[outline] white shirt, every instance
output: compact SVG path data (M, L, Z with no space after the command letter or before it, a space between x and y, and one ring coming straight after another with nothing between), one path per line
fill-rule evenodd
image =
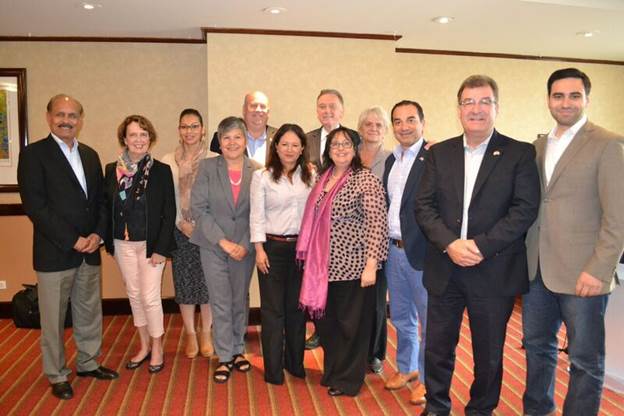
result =
M390 205L388 212L389 236L391 239L402 240L400 217L400 211L405 185L415 160L422 146L424 140L422 137L405 151L401 145L397 145L393 151L395 159L388 177L388 182L387 186Z
M577 133L587 121L587 117L585 114L580 120L568 129L558 138L555 136L556 126L552 129L548 135L545 155L544 168L544 172L547 185L551 178L553 172L558 161Z
M464 189L461 234L461 239L467 239L468 221L468 213L474 187L479 170L488 145L492 135L492 133L489 137L475 148L470 148L467 144L465 134L463 138L464 150Z
M65 142L52 133L51 135L57 143L70 165L76 177L86 196L88 196L86 178L80 156L78 149L78 142L76 138L73 139L73 145L71 149L69 147Z
M304 210L308 196L311 190L301 179L299 166L293 174L292 184L284 174L277 183L272 178L271 172L266 169L256 170L253 174L250 191L250 235L252 243L266 241L266 234L283 235L298 235Z
M320 142L320 155L319 159L322 163L323 161L323 156L328 134L332 131L327 131L322 125L321 129ZM339 123L334 129L341 127Z

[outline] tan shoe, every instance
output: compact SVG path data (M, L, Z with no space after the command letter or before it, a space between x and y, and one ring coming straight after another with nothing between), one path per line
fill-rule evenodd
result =
M426 403L426 397L425 399L426 391L425 384L419 383L417 385L413 386L410 396L410 403L414 405L421 405Z
M200 347L200 354L204 357L209 357L214 354L214 350L212 340L211 331L209 330L206 331L202 330L199 337Z
M389 390L394 390L399 389L405 386L409 382L418 379L419 373L418 371L407 373L402 373L398 371L393 375L389 379L385 384L385 388Z
M187 358L192 358L196 357L199 351L197 339L197 334L195 333L187 333L186 335L186 339L185 354Z

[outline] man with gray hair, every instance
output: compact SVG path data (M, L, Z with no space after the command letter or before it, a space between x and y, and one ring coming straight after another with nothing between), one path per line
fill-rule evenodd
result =
M503 352L507 323L512 312L516 296L528 290L527 258L524 240L527 231L537 216L540 193L534 146L518 141L497 132L493 126L499 110L498 87L493 79L484 75L472 75L462 83L457 94L459 118L463 128L463 134L431 146L414 205L418 223L428 240L424 264L424 285L428 292L427 322L425 356L426 415L448 415L452 407L449 393L455 362L455 352L465 309L469 318L474 364L474 380L470 389L470 399L465 408L465 415L491 415L498 404L503 375Z
M98 364L102 340L101 274L99 246L105 233L107 213L103 199L103 181L101 164L97 152L76 140L83 123L83 106L75 99L63 93L51 98L47 106L46 118L51 131L48 137L29 145L20 152L18 168L18 183L24 210L33 224L33 263L37 276L41 331L43 370L52 386L52 393L60 399L72 399L73 391L67 379L71 371L66 365L64 347L63 324L70 296L74 339L78 351L76 360L77 376L108 380L118 378L117 373Z

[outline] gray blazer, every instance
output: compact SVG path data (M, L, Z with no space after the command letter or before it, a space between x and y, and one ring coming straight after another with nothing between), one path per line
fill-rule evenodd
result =
M543 135L535 141L536 157L540 179L542 196L538 218L527 234L527 251L530 280L536 277L538 261L544 285L554 293L575 294L576 281L583 270L604 282L602 294L611 292L615 284L615 269L622 253L624 242L624 182L621 175L624 170L624 138L593 124L588 121L578 132L557 163L549 184L545 184L544 170L547 136Z
M256 162L245 157L244 161L241 186L237 204L234 205L226 160L221 156L201 160L197 176L192 189L191 200L191 209L193 218L196 218L196 226L189 240L200 247L218 252L223 252L218 244L220 240L224 238L243 246L251 253L252 249L249 230L250 196L250 187L253 171L261 167Z

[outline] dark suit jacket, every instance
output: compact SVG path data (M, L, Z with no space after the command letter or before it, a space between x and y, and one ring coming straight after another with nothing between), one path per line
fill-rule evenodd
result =
M322 127L313 130L306 133L307 144L307 148L309 161L313 163L318 166L320 166L321 156L324 150L320 148L321 146L321 135ZM359 139L359 133L351 129L348 129L352 132L356 134ZM359 143L356 144L359 145Z
M101 260L99 249L90 254L82 254L72 248L80 236L85 237L92 233L104 236L106 225L106 216L102 194L102 170L99 158L96 152L86 145L79 143L78 148L86 179L88 196L83 191L70 165L56 141L50 135L46 138L30 144L20 152L18 168L18 183L24 210L32 222L34 230L33 247L33 266L36 271L45 272L61 271L77 267L84 261L91 265L99 265Z
M270 152L269 149L274 136L277 129L271 126L267 125L266 132L267 137L266 150L266 155L264 165L267 165ZM222 150L221 150L218 138L218 134L219 133L215 132L212 137L210 144L210 150L215 153L222 154ZM249 157L247 149L245 149L245 155Z
M155 160L150 170L146 193L146 207L147 212L146 241L147 248L146 257L149 258L154 252L166 257L171 257L171 251L176 248L173 233L175 224L176 210L173 179L170 166ZM114 226L114 208L115 196L118 191L118 184L116 176L116 161L106 165L105 172L105 198L107 210L110 220L106 231L105 244L108 253L114 254L113 234Z
M399 214L401 226L401 236L404 244L404 248L409 262L412 267L417 270L423 270L426 244L426 239L416 221L416 217L414 210L416 193L425 167L425 162L428 152L425 148L426 141L423 144L415 159L407 179L401 200L401 205ZM383 176L383 184L386 191L386 195L388 207L390 206L389 192L388 187L388 178L395 161L394 153L391 153L385 161L385 168Z
M477 176L468 213L469 220L467 238L474 239L485 260L478 265L467 269L473 277L469 286L474 292L484 296L512 296L528 291L528 278L526 249L524 240L526 232L537 216L540 197L539 179L535 159L535 148L530 144L517 141L493 131ZM425 169L416 198L415 208L418 223L429 240L424 267L424 284L430 293L440 296L444 291L451 275L457 268L445 251L447 246L460 236L462 217L464 181L464 152L462 135L436 144L430 150Z

